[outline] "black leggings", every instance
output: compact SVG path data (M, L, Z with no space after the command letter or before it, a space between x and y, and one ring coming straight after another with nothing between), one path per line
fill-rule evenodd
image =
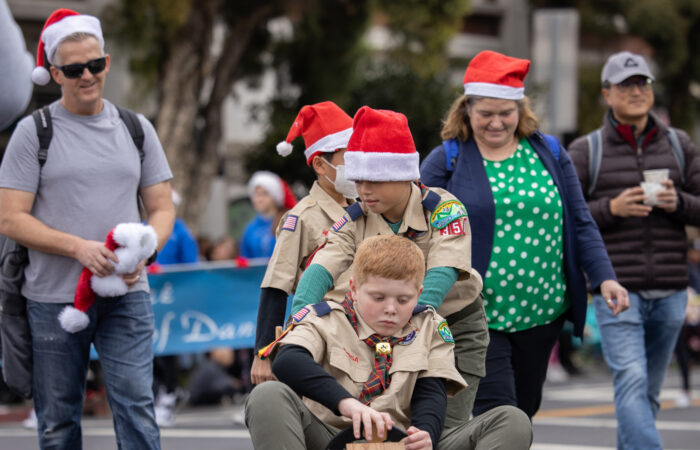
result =
M564 317L560 316L554 322L523 331L511 333L489 330L490 340L486 356L486 375L479 383L472 415L477 416L497 406L506 405L517 406L531 418L538 410L541 402L543 385L545 380L550 354L563 326Z

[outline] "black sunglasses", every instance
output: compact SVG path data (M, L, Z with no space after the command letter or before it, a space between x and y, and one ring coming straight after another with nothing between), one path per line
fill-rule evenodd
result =
M106 57L102 57L83 63L70 64L62 66L54 65L57 69L63 71L65 78L74 79L81 77L86 68L94 75L102 72L106 66Z

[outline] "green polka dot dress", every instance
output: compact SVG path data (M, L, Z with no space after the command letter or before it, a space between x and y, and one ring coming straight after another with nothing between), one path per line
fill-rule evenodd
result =
M498 162L483 160L494 198L495 210L495 223L493 247L488 269L484 281L484 294L488 328L509 332L521 331L551 322L560 316L568 307L565 279L563 271L563 219L562 204L559 192L550 175L526 139L522 139L513 155L508 159Z

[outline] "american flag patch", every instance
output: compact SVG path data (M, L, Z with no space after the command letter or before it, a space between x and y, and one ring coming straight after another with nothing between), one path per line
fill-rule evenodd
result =
M310 311L310 309L306 307L304 307L295 314L292 316L295 322L298 322L302 320Z
M284 230L295 231L297 225L298 217L299 216L292 215L288 215L288 216L285 221L282 228Z
M332 227L333 231L337 232L338 231L347 223L347 218L344 216L343 215Z

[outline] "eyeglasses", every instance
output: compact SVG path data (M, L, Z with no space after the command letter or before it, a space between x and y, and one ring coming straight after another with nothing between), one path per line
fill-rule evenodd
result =
M619 83L614 85L622 92L627 93L632 92L635 86L638 87L641 92L648 92L651 88L653 81L649 78L643 77L645 78L630 78L626 79Z
M83 63L70 64L62 66L54 65L57 69L62 71L67 79L75 79L81 77L85 69L87 68L91 74L95 75L105 70L106 64L106 57L102 57Z

